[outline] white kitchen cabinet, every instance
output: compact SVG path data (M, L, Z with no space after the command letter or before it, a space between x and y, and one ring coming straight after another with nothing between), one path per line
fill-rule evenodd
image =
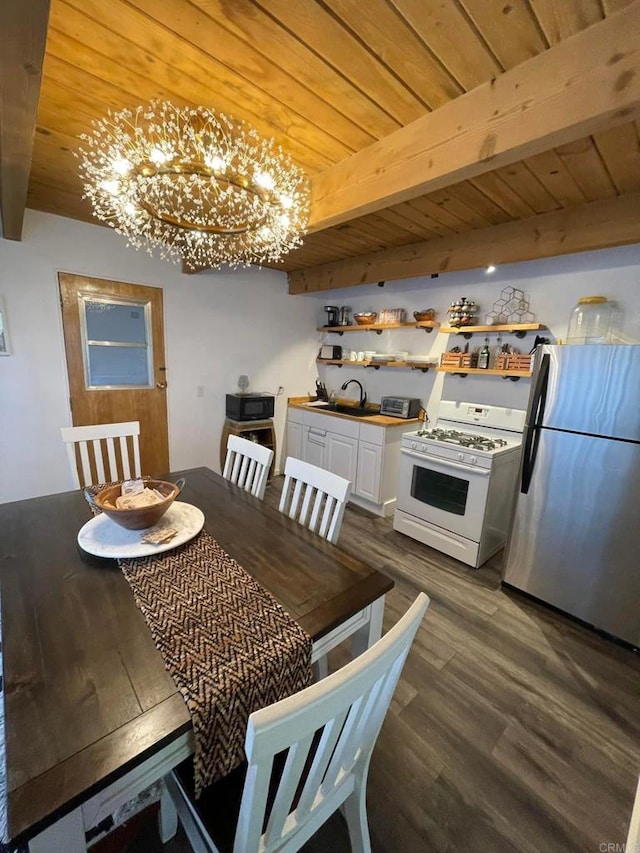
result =
M301 441L301 452L298 458L331 471L352 481L351 501L379 515L388 516L394 512L397 490L397 473L400 456L400 442L402 434L412 428L400 419L397 425L387 426L338 417L316 410L291 407L287 423L288 455L296 455L292 448L298 448Z
M337 475L349 480L353 484L356 478L358 459L358 438L333 433L330 430L327 434L326 451L326 469Z
M327 431L316 427L310 427L305 429L303 447L303 460L318 467L326 468L326 453Z
M366 441L359 441L358 446L357 471L354 490L355 494L375 504L380 504L383 464L383 447Z
M300 423L288 421L287 425L286 456L303 459L303 436L304 426Z

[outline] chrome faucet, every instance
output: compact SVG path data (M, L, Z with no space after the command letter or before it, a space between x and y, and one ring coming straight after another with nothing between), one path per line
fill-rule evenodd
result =
M350 383L354 383L358 385L360 389L360 396L359 407L362 408L366 405L367 397L362 385L358 380L354 379L350 379L343 383L341 390L345 391Z

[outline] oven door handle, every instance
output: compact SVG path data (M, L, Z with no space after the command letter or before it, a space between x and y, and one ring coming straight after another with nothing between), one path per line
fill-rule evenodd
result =
M425 463L432 462L447 468L453 468L469 474L474 474L482 476L490 476L490 469L468 467L464 464L460 464L450 460L444 460L440 458L427 455L423 453L418 453L402 447L401 453Z

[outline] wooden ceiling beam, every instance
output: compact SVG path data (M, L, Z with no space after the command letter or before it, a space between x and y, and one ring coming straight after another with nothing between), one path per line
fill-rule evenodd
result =
M477 176L640 115L640 0L635 0L628 7L448 103L313 177L309 231L317 231Z
M0 217L3 236L7 239L21 240L23 220L26 205L35 129L49 12L49 0L1 0L0 5Z
M385 250L357 257L288 272L289 290L291 294L307 293L439 273L481 268L491 264L512 263L640 242L640 191L615 198L592 202L571 208L413 244Z

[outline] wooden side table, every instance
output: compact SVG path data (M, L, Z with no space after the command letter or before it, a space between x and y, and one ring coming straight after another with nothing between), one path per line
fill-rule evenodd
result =
M274 473L276 450L276 438L274 424L272 419L256 421L238 421L227 418L224 423L221 437L220 452L220 470L223 471L226 455L228 435L238 435L248 440L254 441L273 450L274 453L269 472L268 479L272 478Z

